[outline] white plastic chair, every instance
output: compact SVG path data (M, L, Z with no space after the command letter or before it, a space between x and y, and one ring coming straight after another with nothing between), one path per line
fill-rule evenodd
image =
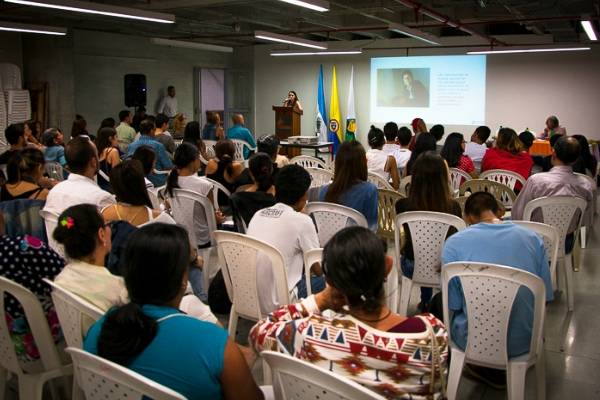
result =
M381 176L377 174L368 171L368 175L367 179L369 183L370 182L376 185L378 189L380 189L395 190L389 182L387 181Z
M19 399L41 400L44 384L55 378L72 375L72 365L63 363L53 339L44 311L37 297L29 290L21 285L3 277L0 277L0 394L4 395L6 386L7 371L18 376L19 392ZM6 320L6 314L4 301L6 292L13 296L21 305L40 355L40 360L32 363L24 363L20 361L16 353Z
M572 251L569 255L565 253L565 241L571 222L579 209L579 216L577 224L577 229L573 232L574 238L574 243L576 243L579 230L586 207L586 201L578 197L566 196L553 196L551 197L542 197L531 201L526 204L523 215L523 220L530 221L535 210L540 209L543 223L553 226L558 230L560 239L558 253L558 263L562 265L565 277L568 305L568 311L573 311L574 307L573 276L573 268Z
M386 240L394 240L396 212L396 202L405 197L395 190L378 189L378 229L377 234Z
M556 267L558 259L560 238L559 231L554 227L550 225L542 223L529 221L515 221L513 223L535 232L540 235L544 243L544 246L549 263L549 266L554 290L556 290Z
M410 175L401 179L399 189L399 193L404 195L404 196L408 197L409 194L412 177Z
M301 166L306 169L309 168L319 168L327 170L330 170L326 162L318 158L310 156L304 155L293 157L290 161L291 164L296 164Z
M66 259L66 256L63 245L54 240L53 233L58 223L58 219L59 215L55 213L45 210L40 210L40 215L44 220L45 227L48 240L48 244L50 248L56 252L61 256Z
M516 183L519 182L521 185L521 187L525 185L526 179L521 175L517 173L511 171L499 169L494 169L481 172L480 179L484 179L491 180L495 182L503 184L507 186L514 191Z
M588 180L593 189L592 210L590 210L590 216L589 220L582 221L582 225L580 229L580 240L581 248L585 249L587 245L587 228L593 226L594 224L597 205L597 187L596 180L587 175L588 174L575 173L575 175L582 177Z
M330 400L381 400L385 398L349 379L326 370L294 357L273 351L263 351L261 354L272 369L273 389L276 399L281 400L311 399Z
M334 203L322 202L311 202L306 205L305 212L312 217L315 223L320 245L324 247L325 245L334 234L348 226L356 225L368 228L368 224L366 219L362 213L351 208Z
M97 174L105 180L110 183L110 178L105 172L100 169L97 172ZM160 172L155 170L154 173L158 173Z
M173 195L169 195L166 191L165 195L168 200L171 207L171 213L175 221L186 229L191 243L194 245L198 245L194 223L195 219L204 216L211 240L211 246L200 250L202 256L204 260L204 265L202 269L203 275L203 289L208 293L210 278L210 272L208 263L212 247L216 244L212 234L217 228L214 210L213 206L207 197L193 191L182 189L173 189ZM195 214L198 209L201 215Z
M304 261L304 269L306 284L307 297L312 294L311 279L310 281L311 275L311 267L314 263L321 262L322 258L323 248L312 249L307 251L303 253Z
M73 360L76 379L85 394L87 400L125 399L140 400L145 397L157 400L185 400L185 397L171 389L153 381L127 368L89 353L80 349L70 347L65 350L70 354Z
M545 399L545 368L543 342L542 337L545 312L545 289L543 281L538 277L528 272L514 268L500 265L470 262L457 262L444 265L442 269L442 286L444 321L447 329L451 354L447 391L447 399L455 400L462 371L465 362L486 367L507 370L507 391L509 400L521 400L525 398L525 381L527 369L532 365L536 366L537 399ZM518 291L521 286L528 288L534 295L534 312L530 351L526 354L508 359L507 347L508 325L513 304ZM448 284L454 278L459 279L464 293L468 319L468 335L465 351L461 350L452 340L452 326L448 304Z
M310 187L318 187L329 184L334 178L334 173L327 169L306 167L307 173L308 171L312 178Z
M254 147L250 146L248 142L242 140L236 139L231 139L235 147L235 153L234 160L242 162L245 161L244 154L244 148L246 148L250 150L251 151L256 151L256 147Z
M54 179L58 181L64 181L63 168L60 163L56 162L48 161L50 162L45 162L44 169L45 167L45 173L52 179Z
M510 210L513 204L516 199L516 195L513 189L506 185L489 179L472 179L465 182L460 186L459 195L463 196L467 193L472 194L478 192L487 192L493 195L503 206L506 210Z
M472 179L471 175L464 171L460 169L456 168L449 168L450 174L450 179L451 189L452 193L458 193L461 185L463 181L468 181Z
M231 197L231 193L225 186L218 182L212 179L205 177L203 178L213 185L213 203L215 210L219 210L218 197L218 192L222 192L226 195L228 199Z
M158 187L148 188L147 191L150 198L152 204L152 208L156 210L163 210L164 206L162 198L161 198L164 194L164 190L166 189L166 185L162 185L164 186Z
M448 231L452 227L459 231L466 228L465 222L460 218L454 215L444 213L423 211L411 211L399 214L396 218L395 243L395 255L398 274L402 276L400 303L398 311L401 315L407 315L413 285L436 288L441 287L440 272L442 258L442 252ZM408 225L411 236L414 258L414 270L412 278L405 277L401 270L401 258L400 254L401 246L400 233L404 224Z
M203 140L206 149L206 153L209 160L216 157L216 154L214 148L217 142L216 140Z

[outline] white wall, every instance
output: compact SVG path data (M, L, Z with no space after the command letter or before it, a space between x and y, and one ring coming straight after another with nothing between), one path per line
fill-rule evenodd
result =
M596 47L586 52L508 55L487 56L486 122L494 131L502 125L512 127L518 132L528 127L537 132L543 129L547 115L556 114L570 134L581 133L591 138L600 139L598 124L600 77L600 48ZM354 64L356 109L359 140L364 142L369 128L370 58L385 56L406 56L407 50L382 49L391 46L403 47L407 43L402 40L377 41L379 50L363 51L363 54L354 56L271 57L269 53L272 46L264 45L255 47L254 68L255 78L256 134L274 133L274 117L271 105L280 103L290 88L296 91L303 105L302 135L313 135L315 131L317 81L319 65L323 63L326 104L329 113L332 67L336 65L342 121L346 115L348 86L351 67ZM465 54L465 48L410 50L410 55L438 55ZM459 131L469 137L475 127L469 126L446 126L446 132ZM456 39L457 44L464 45L464 39ZM437 121L426 121L430 128ZM408 125L408 121L395 121Z

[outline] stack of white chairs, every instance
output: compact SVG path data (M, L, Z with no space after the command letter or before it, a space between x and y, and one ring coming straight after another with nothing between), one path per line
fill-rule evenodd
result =
M31 105L29 91L22 89L22 85L21 72L18 66L10 63L0 63L0 89L1 95L0 101L0 128L2 133L9 124L27 121L31 118Z

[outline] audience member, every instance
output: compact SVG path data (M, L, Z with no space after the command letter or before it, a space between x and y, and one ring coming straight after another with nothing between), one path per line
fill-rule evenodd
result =
M368 135L368 141L371 148L366 152L368 172L376 174L388 182L391 180L392 187L396 190L399 188L399 183L400 179L395 157L383 151L383 147L385 144L385 137L383 131L373 126L372 125Z
M175 143L172 136L168 131L169 122L169 118L164 114L157 114L155 121L156 126L154 138L163 145L171 157L173 156L175 149Z
M172 135L174 139L179 139L183 138L184 132L186 125L186 119L184 114L182 113L177 113L173 120L173 135Z
M416 141L421 133L427 132L427 127L423 119L419 118L415 118L411 123L412 130L414 134L409 145L409 150L414 151L416 143Z
M144 145L151 147L154 151L156 156L156 163L155 167L157 171L165 171L169 170L174 166L163 144L154 139L155 126L153 121L146 119L140 123L140 139L132 143L128 147L128 156L133 155L137 148ZM154 172L147 178L157 187L164 185L166 181L166 175L163 173L158 173Z
M0 255L0 275L24 287L34 293L40 302L51 332L56 342L63 339L55 309L50 296L50 288L43 282L43 278L52 279L64 268L64 260L41 240L30 235L12 237L6 234L3 214L0 212L0 247L2 251ZM25 317L21 304L12 296L4 295L5 322L9 329L10 339L14 345L19 361L28 363L39 359L40 355L31 332L29 324ZM14 267L18 261L18 268Z
M136 135L136 130L138 130L141 120L137 122L136 128L132 128L132 118L130 110L123 110L119 112L119 118L120 122L116 129L118 140L122 150L125 151L128 145L132 143ZM136 117L138 114L136 112ZM143 107L140 108L143 109Z
M520 133L518 137L521 142L523 146L523 150L529 154L529 150L532 146L535 139L535 135L529 131L527 130L525 131Z
M446 374L448 354L447 349L447 334L442 322L431 315L408 317L393 313L386 305L384 289L384 283L393 266L393 258L386 255L386 244L373 233L363 227L348 227L336 234L325 246L322 263L327 281L326 289L305 299L301 303L282 306L257 323L250 332L250 342L256 351L275 350L298 357L323 369L361 384L387 398L443 398L444 389L441 379L429 380L433 374ZM418 357L410 356L420 352L432 355L425 363ZM387 346L396 342L399 346ZM333 313L322 313L328 309Z
M13 155L26 147L27 143L25 136L24 125L23 123L16 123L8 126L5 130L5 137L7 141L10 146L8 150L0 154L0 164L8 164L8 162Z
M473 134L471 135L470 142L466 144L465 149L465 155L469 156L474 163L480 163L482 160L487 150L487 146L486 143L491 133L490 127L484 126L480 126L475 129Z
M29 120L24 123L24 129L25 137L27 142L30 147L34 147L38 149L43 151L44 147L41 142L41 134L40 130L42 125L38 121L34 120Z
M188 142L192 144L197 147L200 153L205 160L207 160L210 158L207 153L206 146L201 137L200 124L196 121L190 121L185 127L183 142Z
M51 188L56 185L56 181L44 177L44 156L42 152L35 148L26 148L12 156L7 167L7 182L0 188L0 201L5 201L21 199L26 199L45 200Z
M151 174L155 167L156 160L156 156L154 150L149 146L143 145L145 146L139 146L133 154L132 159L140 161L143 169L144 175L144 179L145 185L147 189L155 187L147 177Z
M139 131L141 122L142 121L147 118L145 106L141 106L137 108L137 109L134 115L131 123L127 122L128 126L130 124L134 131L133 136L130 135L130 132L124 135L125 138L129 137L133 140L135 133ZM125 111L129 112L127 109L122 111L123 114L119 113L119 119L123 115ZM121 136L118 137L121 139Z
M306 297L306 284L305 279L303 253L311 249L320 247L315 225L310 217L302 212L307 202L307 194L311 180L310 174L301 166L293 164L281 169L275 182L275 198L277 202L274 206L256 212L248 225L247 235L266 242L280 251L284 258L287 271L288 286L291 296L299 298ZM278 307L274 277L269 260L265 259L262 263L257 263L257 281L261 311L266 314ZM312 291L316 293L324 289L325 284L323 276L313 276L311 280ZM321 275L320 267L313 269L316 274Z
M71 132L71 140L79 136L86 136L95 142L95 137L92 135L90 135L87 129L87 122L82 115L77 114L75 119L73 122Z
M527 152L523 151L523 146L514 130L510 128L500 128L494 147L487 150L482 160L481 167L481 173L488 170L499 169L506 170L514 172L526 179L529 177L533 163L531 156ZM515 190L518 191L521 189L521 185L518 181L515 186Z
M252 184L241 187L231 196L230 201L234 221L238 226L243 223L247 227L254 215L257 211L275 205L275 193L272 158L265 153L260 152L251 156L249 160L249 174L252 180Z
M163 96L157 110L157 113L166 115L169 119L173 119L177 115L178 111L178 101L176 97L176 92L174 86L167 86L167 96Z
M455 132L450 134L447 138L441 151L441 156L446 160L448 167L459 169L469 174L474 178L477 178L478 174L471 159L464 154L465 146L465 141L463 135L460 133Z
M545 124L546 126L540 136L541 139L547 139L551 138L555 135L561 135L566 136L567 133L565 128L561 126L557 117L553 115L547 118Z
M89 331L84 342L85 350L122 365L176 391L186 398L262 399L263 395L254 382L244 358L234 342L223 329L213 324L193 318L178 310L186 288L189 247L186 231L180 226L157 223L142 227L131 235L124 257L124 279L131 301L108 311Z
M385 138L385 143L382 149L384 153L392 156L395 158L398 169L402 168L400 164L402 163L403 159L403 154L401 146L398 143L398 125L394 122L389 122L384 125L383 131Z
M574 174L572 166L580 155L580 146L576 138L561 135L554 145L552 156L553 167L549 172L532 175L528 180L514 203L511 212L512 219L517 220L522 219L525 207L528 202L537 198L564 195L578 197L587 201L587 207L583 221L591 221L592 212L593 188L586 178ZM573 236L569 235L565 244L567 253L570 253L573 246ZM541 210L535 210L532 216L532 220L542 222ZM569 228L568 232L573 233L577 226L575 217Z
M84 203L93 204L100 210L109 205L114 203L114 199L111 194L101 189L94 180L99 166L98 156L95 145L89 138L83 137L78 137L69 141L66 147L66 159L71 173L66 180L59 183L52 189L48 195L44 210L57 214L63 213L61 212L71 206Z
M245 126L244 116L241 114L234 114L232 117L232 121L234 125L228 129L226 134L226 138L230 140L234 139L241 140L247 143L251 148L256 148L256 143L253 135ZM248 159L252 151L247 147L244 146L243 153L244 159Z
M202 131L202 140L211 140L215 141L219 140L224 139L224 133L223 128L221 125L221 121L220 114L216 112L212 112L207 117L207 122Z
M580 154L578 158L572 167L574 172L585 174L593 178L596 178L597 166L598 162L592 154L590 150L590 146L588 142L586 137L582 135L573 135L572 137L576 139L579 143L580 147Z
M444 159L433 151L424 153L416 160L408 197L398 201L395 206L397 215L409 211L428 211L446 213L462 217L462 211L459 204L454 200L450 188L448 168ZM409 226L404 224L405 241L400 251L401 257L401 268L404 275L410 278L413 277L415 256ZM418 307L421 311L427 310L432 296L432 288L421 287L421 301ZM457 231L452 227L447 234L450 235Z
M432 126L429 132L433 135L436 140L436 143L439 143L443 138L445 133L445 129L443 125L437 124L433 126ZM443 144L436 144L436 154L440 154L443 147Z
M205 170L206 177L211 179L223 185L228 190L232 193L235 189L235 184L236 180L244 170L244 166L241 162L234 161L235 153L235 146L231 140L221 140L214 146L216 157L216 159L209 160ZM218 198L218 204L221 206L228 206L228 198L223 192L219 191Z
M66 161L64 147L64 136L60 129L56 128L49 128L44 131L41 138L42 142L45 147L44 153L44 157L46 162L56 162L65 167L67 163Z
M257 151L265 153L271 156L273 163L274 175L276 176L278 169L282 168L290 163L290 160L284 155L278 154L280 146L280 140L277 136L273 135L262 135L258 140L257 147Z
M377 229L378 201L378 194L377 187L373 184L367 181L368 175L368 171L366 155L364 148L358 141L350 141L341 143L335 159L335 171L332 183L324 186L319 190L319 201L323 201L340 204L354 209L362 213L367 220L370 229L374 231Z
M116 122L114 118L112 117L107 117L102 120L99 127L98 132L103 128L107 127L110 128L115 129L116 127Z
M406 169L405 176L411 176L414 172L414 166L418 157L422 154L428 151L436 152L436 144L435 137L428 132L424 132L423 134L419 135L419 138L415 144L414 151L413 149L409 160L406 165Z
M119 154L118 146L117 133L115 129L110 127L104 127L99 130L96 144L99 157L99 170L103 172L108 177L110 174L111 170L121 162ZM110 184L100 173L97 178L99 186L104 190L110 191Z
M400 147L399 152L399 162L397 159L397 164L399 169L404 171L412 153L408 148L410 142L412 138L412 134L409 128L403 126L399 128L398 133L398 142ZM385 152L385 145L384 150Z

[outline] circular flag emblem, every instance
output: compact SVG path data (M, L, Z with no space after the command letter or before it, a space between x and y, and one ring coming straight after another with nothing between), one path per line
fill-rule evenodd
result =
M339 129L339 123L337 120L333 119L331 119L329 123L329 128L331 132L337 133Z

